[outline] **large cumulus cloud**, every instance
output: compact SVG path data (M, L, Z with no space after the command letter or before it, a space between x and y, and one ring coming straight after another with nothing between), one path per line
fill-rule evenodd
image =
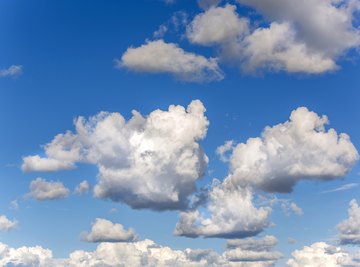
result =
M188 207L187 197L196 191L195 183L204 173L208 160L198 142L205 137L209 123L204 114L205 108L198 99L190 103L187 108L171 105L167 111L155 110L146 117L135 111L131 119L127 121L121 114L102 112L87 120L81 116L75 120L75 133L69 131L64 134L57 135L49 144L45 145L45 158L38 155L24 157L22 167L23 171L47 171L65 169L75 166L77 162L84 162L97 165L99 172L99 181L94 190L96 196L126 203L134 208L149 208L158 210L169 209L180 209Z

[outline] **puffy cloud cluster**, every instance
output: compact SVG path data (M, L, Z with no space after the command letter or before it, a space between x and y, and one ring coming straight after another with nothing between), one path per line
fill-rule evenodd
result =
M340 240L341 244L349 244L360 245L360 208L358 205L357 201L354 199L350 201L350 206L348 210L348 215L349 217L338 225L338 229L340 234Z
M282 258L282 253L275 251L273 251L273 247L277 244L277 239L273 236L265 236L263 239L257 240L251 238L247 239L229 240L227 244L227 251L224 252L224 255L227 260L233 262L240 263L245 267L249 266L265 267L274 266L277 261Z
M9 267L13 266L32 267L38 267L57 266L54 261L52 257L52 252L39 246L31 247L21 247L16 249L8 246L0 242L0 265Z
M158 210L187 208L188 202L188 196L196 191L195 183L203 174L207 165L208 159L197 141L205 137L209 123L204 114L205 108L198 99L190 103L186 109L181 106L170 106L168 111L154 110L146 118L134 110L131 120L126 121L121 114L102 112L88 120L82 117L75 119L76 133L68 132L56 136L53 141L45 146L46 157L40 157L39 155L24 157L22 167L24 171L59 170L59 166L63 166L63 170L75 166L76 162L84 162L97 165L99 170L99 181L94 190L96 196L126 203L134 208L149 208ZM35 184L44 184L39 181ZM53 166L52 162L58 162Z
M160 39L161 40L151 41L137 48L129 47L117 63L119 67L124 67L135 72L158 73L167 73L172 75L181 80L191 82L205 82L223 80L223 75L217 63L216 59L212 58L207 59L203 56L197 55L193 53L187 52L180 48L175 43L167 43Z
M281 71L292 73L318 74L333 71L339 68L337 61L351 50L357 50L360 44L360 33L356 20L360 5L360 0L326 0L322 1L314 0L271 0L267 1L259 0L238 0L231 4L227 1L224 6L218 6L221 0L197 0L198 4L203 11L195 16L187 25L185 35L191 44L215 47L219 61L238 67L245 73L256 73L260 71ZM131 70L153 73L170 73L183 80L190 81L205 81L221 80L223 76L216 61L212 59L207 59L202 56L185 52L175 44L159 40L149 42L138 48L129 48L123 55L119 64ZM163 27L156 36L163 38L167 29ZM236 12L237 7L246 8L244 12Z
M0 72L0 78L3 77L11 77L19 75L22 73L23 66L21 65L11 65L9 68L5 69L1 69Z
M317 242L310 246L306 246L300 250L295 250L292 254L292 259L287 260L287 267L302 267L306 266L317 267L322 267L324 266L328 267L354 266L360 266L358 259L356 255L352 255L338 247L332 246L327 244L323 242Z
M238 238L242 238L255 235L261 232L264 228L268 226L268 220L271 210L269 207L255 207L252 201L253 195L252 191L248 188L235 187L226 181L222 183L215 181L208 194L208 199L206 205L206 210L211 215L203 214L198 210L192 210L180 213L180 218L175 229L175 234L190 237L196 237L200 236L209 237Z
M47 181L39 177L38 177L30 183L30 192L27 194L31 197L39 201L48 200L52 200L64 198L68 196L70 192L61 182L49 181Z
M137 238L135 231L133 229L125 230L122 224L115 224L108 220L100 218L96 218L95 222L93 225L90 233L85 233L83 236L83 240L89 242L128 242L135 241Z
M4 215L0 215L0 231L4 231L5 232L9 231L15 228L18 224L18 222L16 220L12 221L9 219Z
M333 129L326 130L325 125L329 122L326 116L320 116L304 107L300 107L292 112L289 121L270 127L266 127L262 133L261 137L253 138L249 138L246 143L240 143L233 150L230 160L230 173L227 179L231 180L233 184L244 186L250 186L269 192L291 192L297 180L306 179L331 180L346 175L357 161L359 157L357 150L351 142L349 136L343 133L339 134Z

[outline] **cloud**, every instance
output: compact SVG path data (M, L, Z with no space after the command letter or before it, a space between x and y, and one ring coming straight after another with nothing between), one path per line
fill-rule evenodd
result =
M225 142L225 144L218 147L217 146L216 153L219 157L221 161L226 162L230 161L229 160L228 156L225 154L230 151L234 148L234 142L233 140L229 140Z
M75 189L75 193L78 194L82 194L87 193L90 187L89 183L85 180L81 182Z
M286 22L282 23L272 22L268 28L258 28L250 35L245 38L242 44L243 46L243 50L242 54L243 60L241 67L245 72L256 72L262 69L273 71L283 70L292 73L307 73L316 74L336 70L337 66L333 58L329 57L318 52L314 52L306 46L306 44L296 39L296 34L291 24Z
M12 77L17 76L22 74L23 66L21 65L11 65L9 68L5 69L1 69L0 72L0 78L3 77Z
M337 227L339 231L341 244L347 244L360 245L360 208L358 205L357 201L354 199L350 201L350 206L348 210L348 218L340 223Z
M291 213L293 213L299 216L303 215L303 212L301 208L297 206L297 204L293 202L285 201L284 200L281 204L281 207L286 216L290 216Z
M12 221L8 219L5 215L0 215L0 231L5 232L7 232L17 227L18 223L16 220Z
M51 181L47 181L42 178L39 177L32 181L31 180L30 188L30 192L27 194L31 197L39 201L48 200L52 200L64 198L68 196L69 194L69 189L68 189L60 182Z
M134 48L128 48L126 52L122 55L121 60L117 61L117 67L124 67L135 72L156 73L168 73L181 80L189 82L203 82L218 81L223 79L223 75L217 63L216 59L212 58L208 59L202 56L187 52L180 48L175 43L165 43L162 39L154 41L150 41L140 47Z
M87 242L129 242L136 241L137 237L133 229L125 230L122 224L115 224L108 220L100 218L96 218L95 222L92 226L91 232L83 234L83 240Z
M341 191L348 190L358 186L360 184L354 183L349 183L351 184L346 184L337 188L334 189L321 192L322 193L331 193Z
M155 110L145 117L134 110L131 120L126 121L121 114L102 112L88 120L82 117L75 119L76 134L69 132L57 135L52 142L44 146L46 157L41 158L37 155L24 158L23 169L38 171L27 164L26 158L38 157L42 160L52 160L64 162L68 165L75 166L76 162L95 164L99 170L99 180L93 191L97 197L125 203L134 208L148 208L157 210L174 209L185 209L188 204L188 197L196 191L196 181L202 177L207 166L208 159L197 141L205 138L209 122L204 114L205 108L198 99L190 103L187 108L171 105L167 111Z
M339 247L332 246L327 244L323 242L318 242L309 246L305 246L303 249L292 252L292 259L287 260L287 267L298 267L309 266L314 267L331 266L335 267L348 266L359 266L359 263L356 263L353 259L354 257Z
M197 0L197 2L200 8L204 9L205 10L209 9L209 8L217 6L221 1L222 0Z
M235 38L239 38L244 35L249 31L248 26L248 20L239 17L236 12L236 6L229 4L223 7L213 7L209 9L205 12L197 15L187 28L186 35L190 42L196 44L207 45L205 46L219 44L233 40Z
M0 243L0 265L9 267L14 266L21 266L25 267L34 266L41 267L54 266L56 265L52 265L54 262L52 258L52 252L39 246L31 247L21 247L16 249L8 246L6 244Z
M246 143L240 143L233 150L230 160L230 175L226 178L230 180L233 184L241 186L251 186L269 192L291 192L297 181L302 180L311 180L316 179L321 181L332 180L347 174L358 160L359 156L357 150L351 142L349 136L343 133L339 134L333 129L325 130L325 125L329 123L326 116L320 116L304 107L300 107L291 113L290 120L272 127L268 126L263 131L261 137L249 138Z
M261 232L264 228L268 226L268 220L271 210L269 207L262 207L258 208L253 205L252 201L253 195L250 189L246 188L234 187L227 181L222 183L215 181L208 194L208 200L205 206L210 215L203 214L198 210L192 210L180 213L180 219L176 226L174 234L182 236L193 237L201 236L206 237L239 238L253 236Z

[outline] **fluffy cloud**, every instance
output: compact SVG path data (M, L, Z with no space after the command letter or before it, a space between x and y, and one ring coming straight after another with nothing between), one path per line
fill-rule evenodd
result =
M229 240L227 246L228 250L224 252L224 256L227 260L231 262L235 262L241 264L240 266L249 266L266 267L273 266L281 257L282 259L282 254L276 251L272 251L273 247L277 244L277 239L273 236L265 236L264 238L259 240L251 239Z
M339 247L332 246L327 244L323 242L317 242L310 246L306 246L300 250L295 250L292 254L293 258L287 261L287 267L302 267L306 266L317 267L324 267L322 266L330 267L353 266L359 266L359 263L356 263L353 256L348 253L344 251Z
M83 194L87 192L88 192L88 191L90 187L89 183L85 180L81 182L75 189L75 193L78 194Z
M249 138L246 143L238 144L233 150L230 161L230 173L227 178L234 184L241 186L253 186L268 192L291 192L297 180L306 179L330 180L346 175L357 161L359 156L357 151L351 142L349 136L343 133L339 134L333 129L325 130L325 125L329 122L326 116L320 116L304 107L300 107L291 113L290 120L272 127L266 127L262 133L261 137L253 138Z
M89 242L128 242L135 241L137 238L135 233L133 229L125 230L122 224L115 224L108 220L100 218L96 218L95 222L92 227L91 232L83 235L83 240Z
M62 162L67 166L75 166L75 162L84 162L98 165L99 172L99 181L94 190L96 196L126 203L135 208L149 208L158 210L187 208L188 202L188 196L196 191L195 183L204 173L208 160L198 142L205 137L209 123L204 114L205 108L199 100L191 101L186 110L183 106L170 106L168 111L156 110L145 117L133 110L133 116L128 122L118 113L110 113L102 112L88 120L82 117L77 118L75 122L76 133L69 132L57 135L52 142L45 146L46 157L41 158L37 155L24 157L23 170L37 171L36 166L28 164L30 158L39 158L46 161L51 160Z
M11 65L9 68L5 69L1 69L0 72L0 77L11 77L19 75L22 73L23 66L21 65Z
M305 43L297 40L295 31L290 23L280 23L274 22L267 28L261 28L257 29L250 35L245 38L242 45L243 45L242 57L243 57L242 69L247 72L255 72L261 69L267 69L276 71L283 70L292 73L297 73L301 72L308 73L322 73L328 71L335 70L337 66L334 59L316 51L315 52L308 48Z
M180 218L175 229L175 234L190 237L196 237L200 236L209 237L242 238L255 235L261 232L264 228L268 226L268 219L271 209L267 207L262 207L258 208L254 206L252 202L253 194L248 188L234 187L227 180L223 183L215 182L209 193L206 207L210 215L203 214L198 210L193 210L180 213Z
M340 240L342 244L351 244L360 245L360 208L358 205L357 201L354 199L350 202L350 206L348 210L348 216L350 217L343 221L338 225L338 229L340 233Z
M239 17L236 12L236 7L233 5L226 5L225 7L221 7L211 8L205 12L197 15L188 27L186 33L187 37L192 43L204 45L212 45L219 44L233 40L235 38L239 38L248 32L248 21L245 19Z
M293 202L285 201L284 200L281 204L281 208L285 214L287 216L288 216L292 213L293 213L300 216L301 215L303 215L303 212L301 208L297 206L297 204Z
M8 246L0 242L0 265L9 267L13 266L34 267L38 267L57 266L53 264L55 263L52 257L52 252L39 246L31 247L21 247L16 249Z
M12 221L8 219L5 215L0 215L0 231L4 231L6 232L11 230L17 226L18 224L18 222L16 220Z
M49 182L39 177L37 178L31 182L30 187L30 192L27 194L31 197L39 201L48 200L52 200L64 198L68 196L69 194L69 189L66 188L61 182L49 181Z
M158 40L154 41L151 41L137 48L128 48L121 58L118 62L118 67L124 67L130 70L138 72L157 73L168 73L173 75L180 80L191 82L202 82L217 81L223 79L223 75L217 63L216 59L212 58L208 59L202 56L187 52L180 48L176 44L170 43L166 43L162 40Z

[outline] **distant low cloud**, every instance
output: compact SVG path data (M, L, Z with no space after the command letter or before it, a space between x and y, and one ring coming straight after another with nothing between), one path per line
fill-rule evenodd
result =
M347 219L343 221L337 226L339 231L339 236L341 244L347 244L360 245L360 208L357 201L354 199L350 201L350 206L348 210L348 217Z
M56 171L62 166L66 169L75 167L77 162L87 163L97 165L99 172L99 181L93 190L97 197L125 203L134 208L148 208L156 210L175 209L185 209L188 205L188 197L196 191L196 181L202 177L207 167L208 159L198 142L205 137L209 123L205 115L205 108L200 100L195 100L190 103L187 108L171 105L167 111L155 110L146 117L135 111L131 119L127 121L121 114L102 112L88 119L80 117L75 120L76 133L68 132L58 135L48 144L44 146L46 157L41 157L37 155L24 157L22 169L29 171L39 171L43 170ZM42 165L32 164L33 161L40 161ZM52 165L52 161L60 164Z
M223 79L223 75L217 63L216 59L212 58L208 59L202 56L197 55L193 53L186 52L173 43L167 43L162 40L158 40L154 41L151 41L137 48L128 48L117 63L119 67L124 67L132 71L150 73L167 73L172 75L181 80L189 82L202 82L217 81Z
M3 77L12 77L16 76L21 75L23 70L23 66L21 65L11 65L9 68L5 69L0 69L0 78Z
M76 194L80 194L80 195L88 192L90 187L90 186L88 182L88 181L85 180L83 181L75 188L75 192Z
M83 240L87 242L130 242L138 240L136 234L133 229L125 230L122 224L115 224L108 220L100 218L96 218L96 219L93 225L90 233L83 233Z
M287 201L285 201L281 203L281 208L287 217L293 213L299 216L303 215L303 210L299 207L298 207L296 203Z
M52 200L64 198L68 196L70 192L61 182L49 181L47 181L42 178L39 177L37 178L31 182L30 187L30 191L27 195L39 201L48 200Z
M12 221L9 219L4 215L0 215L0 231L5 232L7 232L15 228L18 224L19 223L15 220Z
M354 266L358 266L358 259L356 255L353 255L345 251L339 247L331 246L326 243L322 242L317 242L310 246L306 246L299 250L295 250L292 254L292 258L287 261L286 266L289 267L301 267L306 266L317 267L330 266L337 267Z

